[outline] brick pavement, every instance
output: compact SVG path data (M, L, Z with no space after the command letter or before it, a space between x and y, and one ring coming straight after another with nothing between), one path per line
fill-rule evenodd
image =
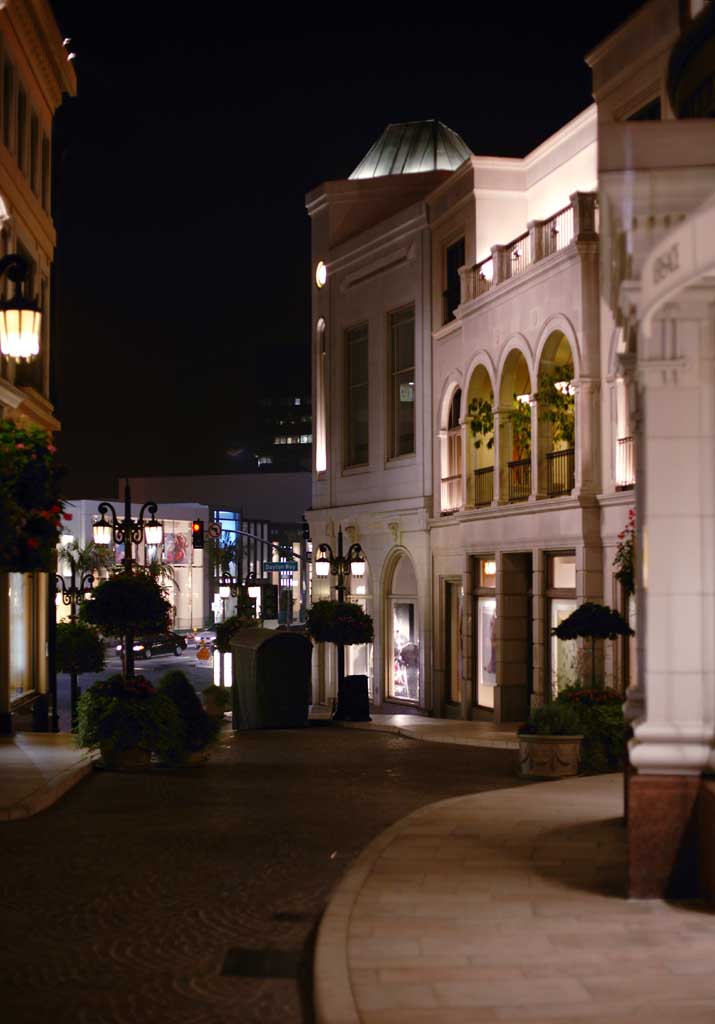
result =
M420 743L394 735L315 727L300 731L246 733L227 737L211 762L200 768L135 776L98 773L39 816L0 825L0 986L3 1024L195 1024L294 1022L311 1017L293 978L223 976L222 967L229 950L284 951L286 963L274 956L273 970L287 974L307 943L334 884L363 847L384 828L422 805L451 796L520 785L514 776L515 752Z

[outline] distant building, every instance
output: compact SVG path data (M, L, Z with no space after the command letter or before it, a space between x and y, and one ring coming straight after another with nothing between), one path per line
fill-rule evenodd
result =
M31 265L31 293L37 296L43 313L40 355L27 362L0 358L0 418L37 426L54 433L60 429L50 398L50 285L56 238L51 208L53 118L65 95L75 95L77 81L48 0L14 0L0 5L0 256L17 252ZM30 695L47 692L47 628L51 578L45 573L0 573L0 733L12 731L12 715ZM3 294L9 294L7 278L2 279Z
M227 453L234 461L237 472L251 472L257 469L262 472L310 472L312 461L312 419L310 395L293 393L279 397L262 397L258 403L257 435L253 440L234 446Z

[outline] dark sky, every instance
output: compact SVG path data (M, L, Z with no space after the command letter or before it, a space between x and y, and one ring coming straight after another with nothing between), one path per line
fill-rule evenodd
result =
M157 0L138 5L110 4L89 0L52 0L63 33L71 37L80 92L58 114L57 129L64 155L58 156L55 360L58 410L64 426L59 448L72 474L207 472L230 468L224 450L253 432L256 396L309 387L309 229L303 194L323 180L347 177L387 122L436 117L460 133L475 153L520 157L590 103L590 74L582 56L641 5L636 2L607 2L591 7L495 3L445 4L439 24L415 14L416 5L348 9L303 5L286 17L277 5L232 3L184 5Z

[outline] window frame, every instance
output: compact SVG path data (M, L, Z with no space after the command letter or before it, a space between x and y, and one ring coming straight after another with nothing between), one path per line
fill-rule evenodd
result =
M412 301L387 313L387 333L389 341L388 362L388 418L387 459L392 460L406 458L416 455L416 428L417 422L416 407L417 401L415 331L416 319L415 303ZM399 439L398 420L399 406L396 393L397 378L402 374L411 372L413 380L411 450L399 452ZM412 365L407 367L396 368L395 333L396 318L411 312L412 334Z
M366 319L344 329L344 345L343 349L344 365L344 394L345 398L344 407L344 452L343 465L345 470L362 469L369 467L370 451L369 428L369 399L370 395L369 382L369 374L366 373L365 381L357 384L351 383L350 372L351 363L350 358L351 338L358 336L359 332L364 332L364 343L366 347L366 368L369 363L369 324ZM354 438L353 395L359 389L364 389L367 412L367 425L366 456L364 461L353 461L353 454L352 447Z

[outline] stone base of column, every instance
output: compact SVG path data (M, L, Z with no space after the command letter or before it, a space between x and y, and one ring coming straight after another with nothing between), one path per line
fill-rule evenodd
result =
M629 865L629 896L633 898L691 898L698 895L697 848L697 820L696 807L701 778L695 775L643 775L633 774L629 781L628 806Z
M711 904L715 904L715 779L702 780L698 797L697 818L698 840L698 859L700 890L700 895Z

